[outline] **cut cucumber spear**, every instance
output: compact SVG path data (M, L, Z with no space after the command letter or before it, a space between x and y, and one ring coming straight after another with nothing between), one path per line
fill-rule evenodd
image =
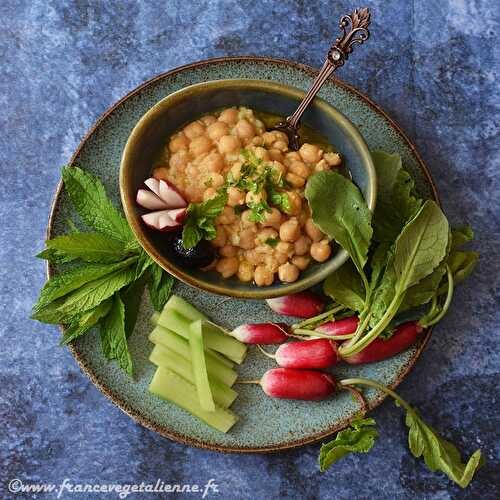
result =
M200 404L203 409L207 411L215 411L215 405L208 378L208 374L205 360L204 341L204 337L202 325L202 321L200 320L191 323L190 328L189 342L191 353L191 358L194 380L197 391Z
M231 360L239 364L244 360L247 350L247 346L236 339L228 335L219 327L207 319L203 314L199 312L192 306L179 297L173 295L167 303L159 316L154 315L152 320L163 327L168 328L187 339L189 335L189 327L192 322L202 320L211 326L205 330L204 335L205 346L218 352L224 355Z
M181 376L191 383L194 383L194 378L192 365L190 361L177 354L172 350L164 347L160 344L156 344L148 359L153 363L158 366L169 369ZM239 394L230 387L211 376L209 371L208 377L213 396L215 403L223 408L229 408Z
M160 345L173 351L178 355L190 361L191 359L191 353L188 341L170 330L161 326L156 326L149 336L149 340L155 344ZM206 353L206 360L207 370L210 376L229 386L233 385L237 378L237 373L225 364L220 361L218 356L212 351L208 350Z
M161 398L181 407L193 415L199 418L215 429L225 433L236 423L237 417L234 413L219 406L215 406L215 411L210 412L203 409L199 402L196 387L185 379L169 369L158 367L149 387L150 392Z

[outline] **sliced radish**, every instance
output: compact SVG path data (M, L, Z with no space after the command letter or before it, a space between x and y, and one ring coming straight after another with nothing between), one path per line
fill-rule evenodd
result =
M148 178L144 183L151 191L159 197L160 197L159 180L153 177L152 178Z
M167 204L154 193L151 191L143 189L139 189L137 193L136 202L141 206L148 209L155 210L167 209L168 208Z
M180 209L163 210L159 211L151 212L142 216L143 221L149 226L158 230L167 232L168 231L172 231L181 226L186 216L187 211L184 207Z
M167 204L169 208L182 208L188 206L186 201L175 186L169 182L165 180L159 180L159 197Z

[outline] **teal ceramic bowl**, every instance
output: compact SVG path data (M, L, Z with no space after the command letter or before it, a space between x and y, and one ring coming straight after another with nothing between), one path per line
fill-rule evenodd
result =
M140 218L145 211L135 203L136 192L150 176L154 160L168 137L184 125L202 115L224 107L242 106L284 117L290 115L296 108L304 95L303 91L273 81L240 79L211 81L189 86L171 94L161 100L142 116L131 132L123 152L120 170L120 185L121 197L126 216L139 242L150 256L166 270L189 285L217 294L240 298L263 299L291 294L311 287L317 284L342 265L348 258L347 253L337 246L331 258L325 263L311 265L296 282L288 284L277 281L271 286L259 287L252 283L244 283L235 278L225 279L216 271L207 272L179 265L172 256L171 250L165 241L164 234L147 227ZM376 198L376 174L367 144L352 122L339 111L322 99L316 98L303 116L303 123L318 132L341 153L354 182L361 190L370 209L374 209Z

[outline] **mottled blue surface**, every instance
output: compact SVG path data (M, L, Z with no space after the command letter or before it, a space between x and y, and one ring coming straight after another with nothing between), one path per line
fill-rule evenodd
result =
M135 424L98 392L78 368L68 351L58 348L58 329L29 321L29 310L45 277L43 264L31 257L42 248L47 215L62 164L67 161L88 128L103 111L136 85L160 72L196 60L229 54L258 54L295 59L318 67L329 42L336 36L336 17L352 8L349 2L231 2L227 1L165 2L74 2L37 0L0 2L0 120L2 131L0 138L1 293L0 406L0 497L12 497L4 488L11 478L58 483L67 478L74 482L132 482L203 483L214 477L221 493L215 498L351 498L500 498L500 429L498 332L500 284L499 78L500 46L494 42L500 26L497 2L456 0L368 1L374 12L373 37L341 72L341 76L378 102L403 126L435 176L447 214L454 223L470 222L475 229L482 260L475 274L457 293L450 314L441 322L421 360L400 388L401 394L417 405L430 422L468 453L481 446L488 462L465 493L441 476L432 474L408 454L404 427L398 410L388 402L374 412L382 437L369 455L346 458L323 476L316 469L317 445L274 455L226 455L189 448L166 440ZM94 494L66 495L62 498L97 498ZM56 497L39 493L38 498Z

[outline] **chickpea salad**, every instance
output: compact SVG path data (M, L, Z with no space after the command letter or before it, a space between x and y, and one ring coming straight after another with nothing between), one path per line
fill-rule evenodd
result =
M276 279L287 284L293 282L314 262L325 262L332 255L332 243L314 223L309 205L305 197L305 185L313 173L341 168L342 159L339 153L318 144L304 143L298 151L290 151L286 134L279 131L267 131L264 123L252 109L232 107L204 116L189 124L169 138L153 171L153 177L145 182L151 191L139 190L137 201L141 205L154 211L142 217L145 223L159 230L177 232L182 228L182 236L174 245L184 263L208 270L214 270L226 278L234 277L243 282L253 282L258 286L270 286ZM169 204L160 203L167 193L174 200Z

